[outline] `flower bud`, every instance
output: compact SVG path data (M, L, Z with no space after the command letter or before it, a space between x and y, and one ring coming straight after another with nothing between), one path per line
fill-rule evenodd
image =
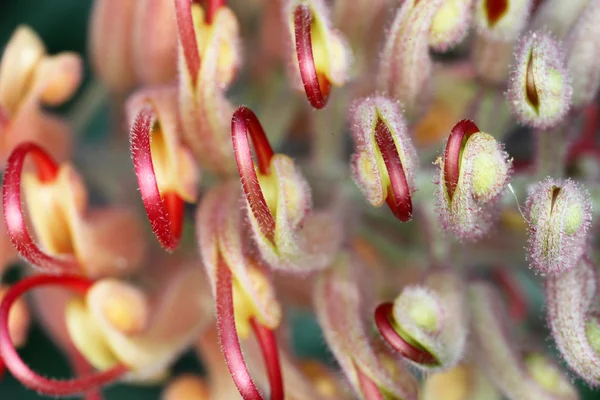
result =
M553 275L565 272L575 267L586 250L588 243L588 230L591 225L591 200L589 194L583 186L569 179L561 181L549 178L532 186L526 204L526 216L529 221L529 240L528 257L532 267L539 273Z
M513 49L514 45L513 41L508 41L491 39L481 35L475 35L471 53L471 58L478 77L488 84L499 86L505 85L510 71L510 63L513 56Z
M474 18L475 26L479 34L491 39L506 41L510 41L516 39L527 23L533 6L533 0L476 0L475 5Z
M328 270L322 272L315 285L314 298L316 313L326 341L345 375L359 398L381 398L384 394L396 398L417 400L418 384L414 377L399 359L377 348L369 337L369 331L363 320L367 300L362 291L360 285L368 286L368 280L360 274L356 260L351 254L342 253Z
M386 201L390 209L399 220L406 222L412 218L412 204L411 195L415 190L414 173L419 164L416 151L408 135L405 121L399 104L387 98L379 97L358 99L352 105L349 117L351 124L356 153L352 155L352 167L353 179L370 203L374 206L379 207Z
M465 37L471 24L473 0L447 0L441 4L436 12L431 23L429 35L429 43L430 47L438 51L446 51L460 43Z
M540 32L532 32L525 35L521 40L516 53L514 66L509 83L508 98L514 113L520 122L538 129L547 129L557 125L565 116L569 109L572 92L570 80L564 66L564 58L558 43L550 35Z
M490 135L479 131L478 127L470 120L462 120L454 127L448 139L444 156L437 160L440 176L438 184L438 206L440 210L440 219L443 228L452 232L461 239L475 240L480 238L488 232L496 216L494 208L504 187L510 178L512 162L499 143Z
M290 40L293 49L291 65L293 69L293 85L299 89L303 87L310 104L317 109L323 108L327 102L331 86L342 86L349 78L349 70L352 59L352 55L344 37L332 28L326 4L323 0L289 0L284 7L284 19L288 21Z
M597 94L600 83L600 64L597 62L600 57L600 24L597 23L600 19L600 2L595 0L591 0L581 13L577 21L565 39L565 48L567 49L566 60L566 65L572 80L573 94L572 103L574 108L579 108L587 104L593 100Z

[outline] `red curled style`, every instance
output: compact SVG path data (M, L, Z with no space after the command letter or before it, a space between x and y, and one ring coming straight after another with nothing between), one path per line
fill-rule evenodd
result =
M24 162L27 156L31 154L39 179L43 182L50 183L55 179L58 173L58 166L48 153L39 146L30 142L23 142L15 148L8 159L3 182L3 210L6 227L11 241L21 256L28 262L47 273L53 274L66 273L77 273L80 269L80 263L71 255L53 256L42 251L29 234L26 224L21 204L21 181Z
M303 4L297 6L294 12L295 42L300 74L307 98L312 106L317 109L321 109L326 106L330 90L330 81L323 75L318 73L316 69L312 47L311 30L311 25L313 18L313 14L307 5Z
M479 132L479 129L472 120L460 120L453 128L447 142L444 159L444 181L449 200L451 201L459 180L461 159L463 142L473 134Z
M400 221L405 222L409 221L412 216L412 204L411 195L404 169L394 141L390 131L386 124L379 118L375 128L375 139L384 161L390 181L390 187L386 198L386 202L392 212Z
M415 347L406 341L399 335L390 322L390 320L393 308L393 303L382 303L376 308L374 316L376 325L379 331L382 336L390 346L404 357L418 364L430 365L434 365L438 363L434 356L425 350L419 349Z
M56 380L43 377L31 370L20 358L11 340L8 327L8 318L10 310L14 302L27 291L42 286L59 286L68 288L82 295L93 285L93 281L85 278L73 275L63 275L59 276L49 275L35 275L20 281L9 289L0 305L0 355L4 361L8 370L12 373L14 377L27 387L40 393L51 396L73 396L87 392L113 382L120 378L128 371L127 367L121 364L113 367L105 371L70 380Z
M216 302L217 312L217 323L220 341L229 371L240 394L244 400L263 400L250 375L243 356L235 324L235 313L233 299L232 274L223 259L219 256L217 267L216 293L218 293ZM271 388L270 400L284 400L284 394L281 370L275 336L272 330L266 328L252 318L251 325L262 352Z
M361 371L361 369L354 363L354 368L356 372L357 378L360 388L363 395L366 400L385 400L385 399L379 388L374 381Z
M139 111L130 131L130 148L135 171L137 177L143 203L154 233L163 248L170 252L176 249L180 242L183 222L183 201L177 194L167 193L162 198L158 187L151 154L151 129L155 122L156 117L150 106L146 106Z
M249 134L256 154L258 169L260 173L265 175L270 173L270 165L273 155L273 151L262 127L256 115L247 107L241 106L233 113L231 125L232 137L234 152L243 189L246 199L263 235L272 242L274 238L275 228L275 220L268 206L256 173L248 138Z
M175 0L175 7L177 23L179 34L179 41L183 50L186 65L192 81L192 84L195 84L200 67L200 62L201 62L191 10L191 0Z

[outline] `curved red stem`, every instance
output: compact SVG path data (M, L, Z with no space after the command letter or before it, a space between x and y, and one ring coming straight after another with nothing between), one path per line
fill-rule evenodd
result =
M317 109L321 109L326 105L330 91L330 81L323 75L318 73L316 69L312 47L311 26L313 15L309 7L305 3L297 6L294 12L295 36L296 51L299 64L300 75L302 80L307 98L312 106Z
M32 155L40 181L51 182L57 175L58 167L52 158L39 146L30 142L23 142L15 148L8 159L3 182L3 210L6 227L11 240L20 255L27 261L48 273L63 273L67 272L74 273L80 271L80 266L77 260L71 256L57 257L44 253L33 240L27 228L21 204L21 178L25 159L28 155Z
M365 374L362 371L355 363L354 368L356 372L358 381L360 388L365 400L385 400L385 399L376 383Z
M232 276L231 272L221 257L219 257L217 269L217 277L216 290L218 294L216 303L217 311L217 322L219 338L230 373L241 395L244 400L263 400L250 375L244 360L235 324L235 313L233 301ZM265 360L271 388L271 400L283 400L284 396L281 372L275 337L272 331L261 326L253 320L251 322Z
M258 168L261 174L269 174L271 160L273 156L273 152L263 129L257 117L248 107L240 106L233 115L231 125L233 148L244 193L253 214L257 221L261 231L270 241L274 241L275 220L268 206L258 179L253 162L248 135L250 135L256 154Z
M390 185L386 199L386 201L390 209L399 220L406 222L410 220L412 216L412 204L411 195L405 173L396 145L386 124L380 119L376 122L375 133L375 139L384 161L390 181Z
M49 275L34 275L18 282L9 289L0 305L0 354L11 373L25 386L40 393L52 396L69 396L81 394L115 381L128 371L127 367L123 365L118 365L108 370L71 380L56 380L43 377L31 370L20 358L11 340L8 328L8 318L11 307L16 300L26 292L31 289L41 286L57 285L69 288L83 295L93 285L93 281L74 275L63 275L59 276Z
M453 195L459 180L460 172L460 166L462 151L463 140L465 140L474 133L479 132L479 129L472 120L460 120L453 128L447 142L444 159L444 182L449 199L452 200Z
M382 303L376 308L374 316L376 325L380 333L390 346L404 357L417 363L421 364L430 365L437 364L435 357L428 352L417 348L404 340L396 331L390 322L391 314L392 316L393 304L391 303Z
M182 208L184 204L177 204L177 200L172 200L170 193L164 201L159 191L153 164L151 150L151 130L155 120L155 114L149 105L140 110L131 128L130 135L130 149L143 203L154 233L163 248L170 252L174 250L179 244L181 236L181 227L183 215ZM167 206L172 207L167 210Z
M182 46L185 62L193 84L195 85L201 62L196 36L191 10L191 0L174 0L180 45Z

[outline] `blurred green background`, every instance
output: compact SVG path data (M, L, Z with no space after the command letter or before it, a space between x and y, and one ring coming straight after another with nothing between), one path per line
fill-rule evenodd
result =
M86 55L87 27L92 0L22 0L16 1L0 0L0 50L4 47L15 28L20 24L26 24L32 27L42 38L50 53L65 51L74 51L82 55ZM48 377L65 378L70 376L69 366L58 350L45 336L38 326L34 325L29 337L28 344L21 352L23 359L35 370ZM331 361L320 334L319 328L309 313L297 311L291 314L289 322L294 326L294 346L299 353L308 357L317 357ZM117 385L105 390L105 399L110 400L158 399L160 395L160 387L137 387L122 385ZM0 400L25 400L46 398L24 388L7 373L0 384ZM189 371L201 372L201 366L190 352L175 365L174 373ZM109 125L105 119L108 113L104 110L89 131L101 132ZM580 384L583 399L600 399L600 392L593 392ZM15 269L8 274L8 280L13 280L18 277ZM89 65L86 65L86 73L85 84L89 84L90 78ZM82 92L80 88L78 95Z

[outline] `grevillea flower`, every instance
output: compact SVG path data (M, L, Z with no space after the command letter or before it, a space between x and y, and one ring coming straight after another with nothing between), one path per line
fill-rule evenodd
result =
M429 44L432 49L444 52L460 43L465 37L471 24L473 4L474 0L450 0L442 3L436 12L431 23L429 35Z
M351 107L349 115L356 151L352 158L353 179L371 204L378 207L385 201L395 216L405 223L412 218L412 194L415 190L414 174L419 164L416 151L408 135L406 125L400 105L396 102L387 98L378 96L371 98L364 98L356 100Z
M57 106L68 100L79 86L82 66L80 57L72 53L63 53L53 56L47 55L45 47L37 35L29 27L21 26L14 33L4 51L0 65L0 161L2 170L11 151L21 142L30 141L46 147L51 154L61 161L66 158L70 150L68 139L71 130L63 120L42 110L41 105Z
M422 370L444 370L454 367L462 358L465 348L468 329L467 313L463 282L455 271L440 268L429 272L422 285L406 286L393 303L384 303L378 306L375 312L375 322L380 333L386 342L412 365Z
M314 108L319 109L325 107L332 86L341 86L349 80L349 72L352 56L345 38L332 28L327 7L323 0L288 0L284 7L284 18L288 23L289 28L292 60L291 62L293 86L304 89L308 100Z
M472 362L466 362L458 365L448 370L430 374L424 380L420 394L422 400L455 399L474 399L501 400L501 395L492 384L482 371Z
M595 306L598 299L598 284L597 269L586 257L579 259L577 267L564 273L548 277L546 281L546 293L548 320L552 335L562 356L572 370L592 386L597 387L600 383L600 329Z
M600 18L600 2L596 0L591 0L583 10L575 24L565 39L566 59L567 68L572 79L573 92L572 103L574 108L579 108L591 102L595 97L598 91L600 84L600 65L597 61L600 56L600 26L597 22Z
M472 121L462 120L455 125L448 139L444 154L437 162L439 169L438 196L441 223L444 229L451 231L461 239L475 240L480 238L489 231L495 216L494 207L510 177L512 160L509 160L501 145L491 135L479 131L479 129Z
M211 190L204 198L198 210L196 221L198 228L198 240L201 256L207 272L216 304L219 338L230 373L243 399L263 399L250 375L241 350L239 338L247 338L252 330L260 345L265 363L271 389L270 399L284 399L283 388L279 357L274 331L280 323L282 312L267 272L260 261L250 256L243 223L243 214L239 207L240 194L237 182L228 182Z
M526 203L526 216L529 221L529 240L528 257L532 267L538 272L552 275L564 272L575 267L587 249L588 241L588 230L591 225L591 200L589 194L583 186L569 179L565 180L557 180L548 178L532 187Z
M16 147L8 161L3 183L3 202L4 220L12 242L21 256L34 266L51 273L72 272L94 277L127 273L139 266L144 256L146 249L141 226L131 211L120 208L88 209L87 189L72 165L68 163L58 165L40 146L27 142ZM34 242L28 231L21 204L21 188L24 192L29 216L41 246ZM22 171L27 157L31 156L36 173Z
M565 116L569 109L572 92L569 77L564 66L564 58L559 43L546 33L533 31L527 34L520 41L515 57L514 67L509 83L508 98L515 116L523 123L538 129L548 129L558 124Z
M351 254L341 253L328 270L322 272L315 286L314 298L316 314L326 341L358 397L370 400L387 398L413 400L417 398L418 385L414 377L400 360L383 348L374 346L364 322L366 303L359 282L366 286L366 280Z
M496 40L509 41L516 39L526 25L533 6L533 0L475 0L474 23L478 33L490 39Z
M180 141L181 130L177 113L177 88L172 86L141 90L129 99L127 106L129 119L132 123L130 133L131 154L143 202L154 233L163 247L171 252L176 248L182 235L184 202L193 203L196 199L197 183L199 179L196 163L190 151Z
M431 75L433 66L429 50L429 36L433 19L443 2L441 0L421 1L408 0L402 3L397 12L387 37L381 57L377 80L378 88L391 97L398 99L411 112L417 109L419 105L429 97L431 90Z
M491 286L480 282L471 283L468 291L471 305L473 345L472 353L479 366L484 370L489 378L506 398L517 400L540 399L557 400L578 399L577 391L552 360L539 351L532 351L517 344L523 343L509 336L506 311L502 306L498 295Z
M336 218L325 212L311 212L311 204L312 200L308 184L293 160L282 154L274 154L258 119L250 109L242 106L237 109L232 118L231 127L233 146L252 230L259 251L266 262L274 268L300 272L306 272L327 267L331 262L341 242L341 225ZM257 165L253 162L249 136L252 141L256 153Z
M196 2L190 4L190 0L175 0L178 27L179 49L179 110L185 141L190 147L200 165L220 175L230 175L235 173L235 165L229 137L229 119L235 110L225 96L225 91L237 73L241 60L238 22L233 12L220 1L210 0L206 11Z

